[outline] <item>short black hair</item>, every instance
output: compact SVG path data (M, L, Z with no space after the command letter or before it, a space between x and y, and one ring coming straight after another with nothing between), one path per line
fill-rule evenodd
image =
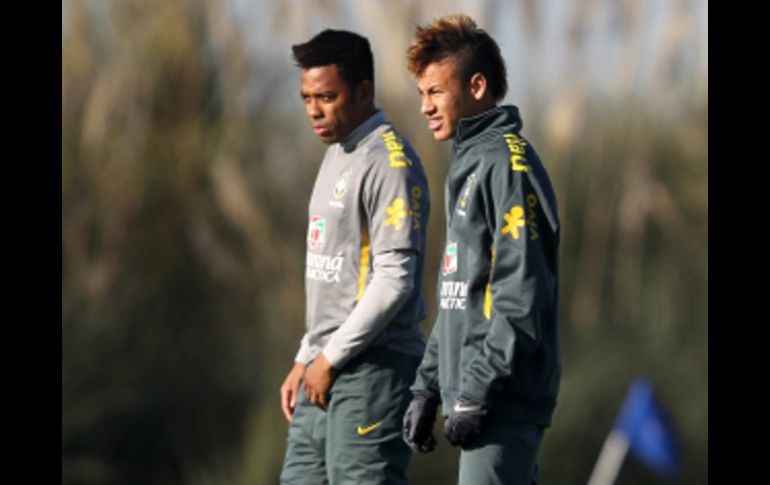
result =
M369 41L364 37L350 31L325 29L306 43L292 45L293 56L298 66L305 69L330 65L336 65L340 75L352 91L361 83L366 80L374 83L374 70L373 57Z

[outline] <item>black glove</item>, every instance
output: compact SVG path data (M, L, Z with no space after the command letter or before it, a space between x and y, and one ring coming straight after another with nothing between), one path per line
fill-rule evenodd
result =
M482 418L487 412L481 404L466 398L458 398L451 413L445 424L444 431L444 435L451 444L457 446L463 446L469 443L474 437L480 433Z
M430 453L435 448L436 440L433 434L433 428L436 418L437 410L439 403L439 399L423 394L415 394L404 415L402 436L404 440L414 452Z

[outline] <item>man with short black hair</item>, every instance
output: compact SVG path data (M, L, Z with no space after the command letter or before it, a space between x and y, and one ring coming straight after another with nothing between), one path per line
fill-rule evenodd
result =
M348 31L326 30L305 43L293 46L294 58L300 68L301 94L310 123L317 136L329 146L320 167L310 201L306 261L306 329L293 365L280 390L282 409L289 423L288 443L281 478L281 484L407 484L411 452L401 438L402 417L411 396L409 388L425 346L418 324L426 317L421 288L429 207L428 185L419 157L374 104L374 75L371 49L366 38Z

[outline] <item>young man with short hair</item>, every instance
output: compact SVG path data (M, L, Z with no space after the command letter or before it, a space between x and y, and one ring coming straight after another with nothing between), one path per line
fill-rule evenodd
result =
M294 58L300 68L301 96L313 131L328 147L317 176L309 204L306 263L306 329L293 365L281 388L281 407L290 424L286 454L281 475L281 484L406 484L411 452L401 438L402 417L411 396L409 388L425 346L418 324L426 317L421 288L429 207L428 187L420 158L375 105L373 58L368 40L352 32L327 29L303 44L293 46Z
M521 135L522 121L515 105L497 105L507 91L505 66L496 42L469 17L454 14L417 29L416 37L407 54L407 67L416 78L423 113L436 141L453 140L453 154L445 186L446 245L440 278L438 315L412 389L414 396L404 417L404 439L415 451L428 452L436 445L432 430L440 402L445 419L445 437L460 448L459 484L532 484L538 482L537 455L545 428L550 425L559 387L561 363L557 327L557 311L559 224L556 200L547 172L531 144Z

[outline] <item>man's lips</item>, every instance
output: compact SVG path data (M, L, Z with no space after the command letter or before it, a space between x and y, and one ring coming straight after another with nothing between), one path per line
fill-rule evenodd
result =
M428 126L431 131L438 131L442 126L442 122L441 118L430 118L428 121Z
M329 127L318 125L320 126L314 126L313 128L315 133L320 136L325 136L331 134L331 130Z

